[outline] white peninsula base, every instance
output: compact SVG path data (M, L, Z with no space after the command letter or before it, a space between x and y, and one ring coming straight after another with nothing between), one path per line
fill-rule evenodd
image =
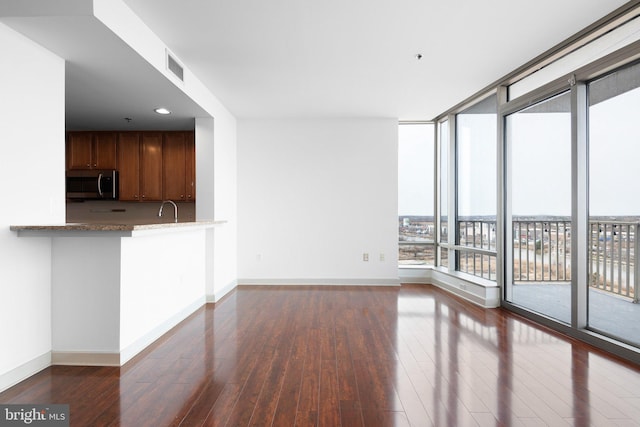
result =
M171 227L139 226L120 227L92 225L74 225L53 227L11 227L23 236L48 236L52 238L52 364L121 366L154 341L205 303L206 255L206 229L216 225L212 223L185 223Z

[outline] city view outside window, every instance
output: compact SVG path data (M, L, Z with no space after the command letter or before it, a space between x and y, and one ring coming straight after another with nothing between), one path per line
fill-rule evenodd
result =
M434 265L435 257L434 198L434 129L432 123L400 123L399 128L398 171L398 215L399 237L399 266L421 265Z
M497 97L493 95L456 115L456 173L457 179L456 204L457 208L456 225L456 244L470 248L457 251L457 270L492 280L496 280L496 254L497 170Z

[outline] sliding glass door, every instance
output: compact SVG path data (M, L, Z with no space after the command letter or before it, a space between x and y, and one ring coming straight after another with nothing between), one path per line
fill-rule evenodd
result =
M638 227L640 223L640 199L637 186L640 181L640 171L638 164L640 157L639 137L640 133L640 65L634 65L607 75L588 84L589 104L589 259L588 265L589 295L589 324L590 328L637 346L640 342L640 310L638 290Z
M506 224L511 241L507 242L506 247L509 254L506 300L512 303L562 322L571 323L571 252L571 132L570 93L567 91L506 116L505 122L507 175L505 180L507 209Z

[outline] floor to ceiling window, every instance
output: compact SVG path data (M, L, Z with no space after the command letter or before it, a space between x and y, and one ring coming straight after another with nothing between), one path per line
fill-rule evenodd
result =
M439 226L438 239L438 266L448 267L449 263L449 250L448 246L449 232L448 222L449 186L449 169L448 165L449 159L449 143L450 137L448 119L438 123L438 144L439 168L438 205Z
M497 164L497 96L493 95L456 114L456 253L457 270L491 280L496 280L496 262Z
M512 240L506 246L510 254L510 279L506 284L508 301L566 323L570 323L571 313L570 253L571 195L571 133L570 92L566 92L508 115L505 124L507 162L509 166L506 182L507 192L506 197L510 213L507 217L506 225L511 232Z
M634 345L640 345L640 310L638 290L638 227L640 223L640 198L637 191L637 184L640 180L638 135L640 135L640 65L635 64L588 83L589 111L589 210L588 244L589 318L588 323L590 328Z
M630 6L550 51L546 56L509 74L502 81L436 117L436 236L436 269L432 275L434 282L466 297L486 302L491 291L501 295L500 305L554 328L640 363L640 262L635 258L640 252L640 240L635 236L640 225L640 198L635 188L640 180L639 156L640 112L640 4Z
M398 152L398 195L399 259L399 266L419 265L417 266L434 265L435 257L434 188L434 125L430 123L400 123L399 127Z

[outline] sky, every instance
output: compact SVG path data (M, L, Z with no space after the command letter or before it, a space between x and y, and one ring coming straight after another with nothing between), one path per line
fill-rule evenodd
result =
M507 118L507 137L510 142L512 163L510 189L513 215L571 215L571 138L569 113L555 112L551 113L516 113ZM589 211L592 216L640 215L640 192L636 189L640 179L640 89L635 89L593 105L589 111ZM495 115L475 114L465 116L459 123L458 133L460 152L458 159L460 181L458 189L459 215L496 215L496 188ZM433 125L399 125L399 215L433 215L434 185L433 158L434 154ZM476 135L486 135L484 140Z
M589 118L590 130L589 144L590 154L590 215L640 215L640 193L638 189L640 178L640 89L635 89L590 107Z
M433 124L407 124L399 126L399 136L398 165L399 196L398 203L399 216L409 215L424 216L432 216L434 201L434 167L433 163L434 151L434 137Z

